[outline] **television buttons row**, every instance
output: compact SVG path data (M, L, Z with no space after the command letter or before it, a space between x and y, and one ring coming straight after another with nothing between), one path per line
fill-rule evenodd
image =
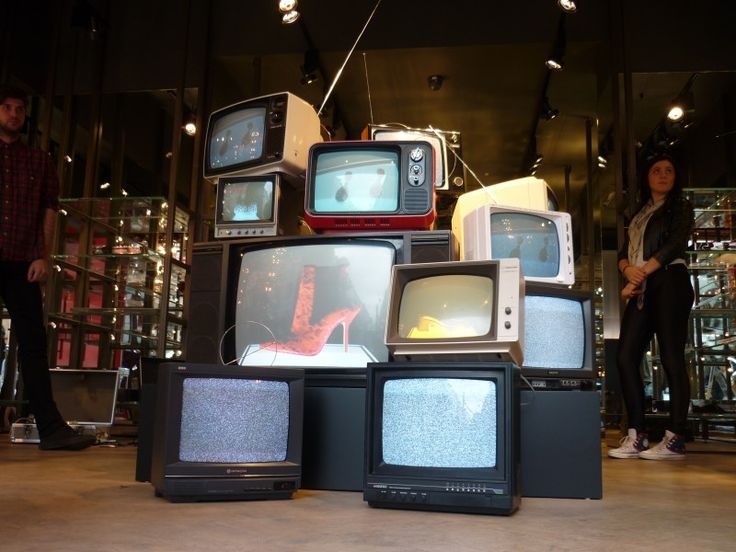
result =
M415 503L428 503L428 493L424 492L398 491L380 490L378 494L380 499L392 502Z
M475 493L483 493L487 492L486 486L482 484L453 483L447 483L444 491L452 492Z
M218 232L217 237L237 236L258 235L264 235L265 231L262 227L261 229L251 229L229 230L223 230Z

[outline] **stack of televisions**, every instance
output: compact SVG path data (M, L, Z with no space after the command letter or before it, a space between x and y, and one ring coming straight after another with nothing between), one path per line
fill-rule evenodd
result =
M552 199L543 180L526 178L460 195L451 230L432 230L436 188L447 188L448 172L439 133L410 134L411 140L381 139L322 143L318 118L311 106L288 92L248 100L212 113L207 132L204 175L217 185L216 237L231 239L195 244L190 281L187 362L164 364L159 373L151 480L158 495L176 501L291 497L301 483L303 463L321 458L316 448L334 446L314 428L326 424L348 424L343 436L360 453L356 462L365 499L371 506L508 514L519 507L519 389L522 370L536 387L584 384L591 376L590 295L567 289L574 281L570 216L547 208ZM330 386L352 390L336 412L319 400ZM303 217L317 235L297 235L298 198L303 197ZM359 403L359 414L338 411ZM309 470L344 469L322 465Z

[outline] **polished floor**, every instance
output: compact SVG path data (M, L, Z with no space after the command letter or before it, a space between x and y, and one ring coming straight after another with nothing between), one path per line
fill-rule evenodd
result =
M373 509L364 504L360 492L299 491L291 501L175 504L154 496L151 485L134 481L136 450L134 446L98 447L79 452L40 451L33 445L10 444L6 433L0 436L0 550L17 551L228 551L408 551L453 550L486 552L500 550L567 551L646 550L730 551L736 549L736 443L694 442L685 462L666 462L607 459L603 461L604 499L598 500L524 498L519 512L509 517ZM616 444L615 434L605 438L603 447Z

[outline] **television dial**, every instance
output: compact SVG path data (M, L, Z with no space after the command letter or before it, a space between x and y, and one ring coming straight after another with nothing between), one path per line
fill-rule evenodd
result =
M422 160L424 156L424 151L420 148L416 148L410 151L410 159L415 162L418 162Z

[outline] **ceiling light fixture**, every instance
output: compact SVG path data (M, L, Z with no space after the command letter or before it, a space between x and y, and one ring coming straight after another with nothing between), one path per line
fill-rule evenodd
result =
M300 13L296 9L298 3L297 0L279 0L278 5L279 10L282 15L282 24L291 24L297 21L300 17Z
M189 121L184 125L183 129L185 133L189 136L193 136L196 135L197 129L196 125L193 121Z
M310 49L305 52L303 65L301 67L302 77L300 81L302 85L308 85L318 80L319 78L319 58L317 50L313 49Z
M565 14L564 13L560 15L560 20L558 25L558 29L551 55L545 62L547 68L553 71L562 71L564 68L564 63L563 59L565 54L566 48Z
M567 13L575 13L577 10L577 6L575 0L558 0L558 5L560 9Z
M549 101L548 97L545 96L543 102L541 113L542 117L546 120L551 120L555 118L560 114L559 109L552 107Z

